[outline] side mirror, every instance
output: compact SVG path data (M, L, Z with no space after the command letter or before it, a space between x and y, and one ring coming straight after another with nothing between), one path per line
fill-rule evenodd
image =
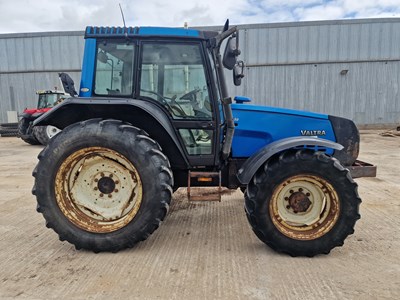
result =
M239 55L240 55L240 51L238 48L238 41L236 36L231 36L228 40L225 49L223 57L223 66L229 70L232 70L236 64L238 54Z
M98 60L102 63L107 63L108 59L108 58L107 54L103 51L102 51L98 53L97 56L97 60Z
M242 78L244 78L244 69L245 65L243 61L238 61L235 65L233 69L233 81L235 86L240 86Z
M65 92L69 94L73 97L74 97L78 94L77 93L74 86L74 82L72 78L66 73L59 73L59 77L63 86Z

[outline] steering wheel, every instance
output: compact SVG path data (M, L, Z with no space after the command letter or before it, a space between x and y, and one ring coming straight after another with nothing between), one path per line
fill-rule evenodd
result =
M167 107L169 111L173 114L177 116L185 116L186 114L182 108L175 100L177 96L175 94L174 96L169 99L171 99L170 104L167 100L168 98L154 91L141 89L141 91L152 94L156 95L162 104Z
M169 105L165 97L157 92L154 91L141 89L140 91L142 91L148 93L153 94L157 96L158 96L158 97L157 101L158 100L160 99L163 104L169 107Z
M193 100L192 96L198 93L199 91L200 93L200 89L195 89L185 94L178 99L181 99L193 101L194 99Z

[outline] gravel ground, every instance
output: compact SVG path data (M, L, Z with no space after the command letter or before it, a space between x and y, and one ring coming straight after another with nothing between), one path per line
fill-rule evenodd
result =
M334 249L329 255L310 258L295 258L275 253L257 239L248 225L243 209L243 194L239 191L225 194L220 202L188 203L184 189L178 190L174 195L172 207L165 222L148 240L131 249L114 254L106 253L95 254L85 251L76 251L72 245L60 241L53 231L46 229L43 217L37 213L35 199L31 194L33 179L31 175L41 146L30 146L16 138L0 138L0 298L41 299L244 299L400 299L400 137L385 137L378 135L379 131L362 131L361 159L378 165L378 177L358 179L362 217L357 223L355 233L347 239L343 247Z

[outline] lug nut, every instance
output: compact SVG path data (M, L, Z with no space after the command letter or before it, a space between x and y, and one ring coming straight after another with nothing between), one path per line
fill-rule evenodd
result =
M310 193L306 193L306 196L309 197L310 195Z
M301 188L299 188L299 192L302 192L304 190Z
M108 194L108 197L111 198L112 198L112 194Z
M289 209L292 207L289 205L287 205L286 208Z
M117 180L116 179L115 184L119 184L119 181Z
M98 179L96 178L93 180L96 182L98 182Z
M103 197L105 195L102 193L101 192L100 197Z
M110 174L109 177L112 178L113 176L113 174Z
M287 197L285 197L284 200L289 201L289 198Z
M96 187L94 187L94 190L97 191L99 189Z
M117 193L117 192L120 190L116 189L113 191Z
M103 177L105 176L104 173L101 173L100 176Z
M288 191L292 194L295 192L292 190Z

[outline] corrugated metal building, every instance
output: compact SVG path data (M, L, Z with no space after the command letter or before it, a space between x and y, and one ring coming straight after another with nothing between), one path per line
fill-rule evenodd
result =
M37 103L36 90L47 90L61 87L58 78L58 72L67 72L74 80L78 88L79 85L84 43L82 32L54 32L50 33L5 34L0 35L0 122L7 122L7 111L13 111L22 112L25 107L36 107Z
M271 24L239 25L242 54L242 58L246 63L246 76L241 87L233 87L230 75L227 80L231 86L232 94L249 96L253 99L253 103L258 104L306 110L342 116L353 119L358 125L400 124L399 88L400 84L400 19L376 19L305 22ZM20 34L0 35L0 82L0 122L5 122L9 110L21 111L28 106L35 106L36 102L35 90L52 88L58 84L57 72L62 71L69 73L79 87L81 62L83 51L83 32L60 32L58 33Z
M256 103L268 105L308 110L337 115L353 119L358 124L387 124L400 123L400 101L399 96L400 76L400 19L372 19L276 24L244 26L241 36L244 59L247 65L247 73L243 86L237 91L252 97Z

